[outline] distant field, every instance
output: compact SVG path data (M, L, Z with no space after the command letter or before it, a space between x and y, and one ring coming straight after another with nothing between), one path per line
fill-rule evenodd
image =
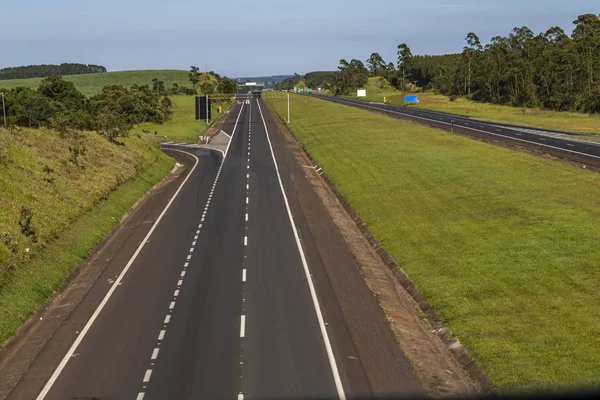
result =
M451 103L448 96L428 92L418 94L421 104L409 106L411 107L455 114L477 119L558 130L581 133L600 135L600 115L596 115L568 112L560 112L536 109L504 106L476 102L461 98ZM365 101L382 102L385 96L390 104L404 105L404 95L386 82L381 86L379 78L370 78L367 87L367 97L359 98L355 96L341 96Z
M600 174L582 169L567 162L550 160L358 109L306 97L291 96L291 129L389 252L414 281L456 336L477 360L496 386L506 394L523 392L600 386L600 225ZM281 117L287 114L287 99L269 99Z
M165 87L170 88L175 82L181 86L191 87L188 77L188 72L181 70L141 70L139 71L124 71L64 76L64 79L73 82L79 90L88 96L96 94L101 91L102 87L107 84L117 84L129 87L135 84L141 85L146 84L152 85L152 79L157 78L165 83ZM11 89L16 87L23 86L36 89L43 78L30 78L32 79L10 80L0 80L0 89Z
M143 129L148 130L152 135L156 131L158 135L163 135L167 136L166 141L172 141L192 143L197 143L200 136L206 132L209 126L203 121L195 121L195 96L190 96L178 95L176 96L171 96L171 100L175 103L173 118L165 124L142 124L133 129L136 133ZM219 117L218 108L221 104L223 112L227 107L227 103L213 103L212 108L212 114L214 121Z

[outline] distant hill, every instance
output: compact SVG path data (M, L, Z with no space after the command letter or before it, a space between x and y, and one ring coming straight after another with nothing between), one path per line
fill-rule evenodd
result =
M24 79L33 78L42 78L54 75L59 75L63 76L81 74L100 73L107 72L106 68L99 65L71 63L65 63L58 65L50 64L34 65L11 67L0 69L0 80Z
M265 82L265 88L272 88L278 83L288 78L292 77L292 75L276 75L274 76L252 77L244 77L236 78L235 80L242 83L247 82Z
M180 70L140 70L138 71L125 71L88 74L65 76L65 80L73 82L80 91L88 96L96 94L101 91L102 87L107 84L118 84L127 87L134 85L152 84L152 79L156 78L164 82L166 88L171 88L173 83L177 83L180 87L192 87L188 77L188 71ZM21 86L37 89L42 78L34 78L30 79L6 80L0 80L0 89L10 89Z

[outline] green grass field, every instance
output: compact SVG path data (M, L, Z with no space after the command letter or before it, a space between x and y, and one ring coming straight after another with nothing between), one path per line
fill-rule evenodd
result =
M152 79L157 78L165 83L165 88L171 88L174 82L183 87L191 87L188 77L188 72L183 70L140 70L138 71L124 71L101 73L74 75L65 76L64 79L73 82L79 90L87 96L91 96L100 92L104 85L109 84L118 84L126 87L130 87L135 84L141 85L145 84L152 85ZM0 80L0 89L10 89L21 86L37 89L42 78L29 78L31 79L9 80Z
M178 95L170 97L174 103L174 111L173 118L164 124L151 124L149 123L141 124L134 129L137 131L148 130L152 135L156 131L159 136L167 136L166 141L171 141L193 143L197 143L199 139L207 130L209 126L205 121L195 121L195 97L191 96ZM215 121L221 114L217 111L220 105L223 113L227 108L227 103L223 102L221 103L212 103L212 117Z
M461 98L453 102L446 96L427 92L418 94L421 103L410 107L449 113L477 119L558 130L581 133L600 135L600 115L596 115L568 112L560 112L545 110L504 106L476 102ZM380 78L371 77L365 88L367 92L367 97L358 98L354 96L341 96L344 97L375 102L382 102L385 96L390 104L404 105L404 94L400 92Z
M551 160L457 136L435 129L316 99L292 96L291 129L384 246L415 282L455 335L478 361L493 382L503 393L600 386L600 236L600 175L567 162ZM287 113L286 99L269 99L281 117Z
M136 201L171 170L175 162L161 152L155 140L146 136L133 135L124 141L124 146L112 144L96 133L83 133L77 137L61 138L55 131L24 129L14 134L0 128L0 344L10 337L18 328L63 282L65 278L111 230ZM22 207L29 208L32 217L29 226L29 234L34 231L34 236L24 234L20 225L24 220L21 213ZM85 147L85 153L75 158L69 148Z

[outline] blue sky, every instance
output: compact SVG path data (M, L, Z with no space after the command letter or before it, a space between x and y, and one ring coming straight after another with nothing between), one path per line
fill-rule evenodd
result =
M573 19L584 13L600 13L598 0L341 0L252 0L203 1L199 0L142 0L1 0L0 15L0 67L45 63L76 62L102 64L112 71L138 69L187 69L192 65L213 70L231 77L297 73L335 69L341 58L366 60L372 52L378 52L388 61L395 61L397 44L406 42L415 54L438 54L461 51L467 33L474 30L484 42L497 35L506 36L513 27L526 25L538 33L558 24L570 33Z

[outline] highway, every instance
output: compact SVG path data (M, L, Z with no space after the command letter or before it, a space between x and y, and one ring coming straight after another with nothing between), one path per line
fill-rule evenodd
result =
M370 293L361 302L367 311L361 313L364 322L349 325L341 313L350 307L331 288L335 285L303 222L299 222L289 171L277 163L285 149L273 142L267 127L271 122L257 99L234 106L230 114L231 139L224 153L203 148L165 147L168 153L177 156L189 171L163 209L156 208L129 241L123 245L123 254L108 263L113 277L102 276L73 313L66 318L7 398L12 399L168 399L341 398L370 397L377 394L419 396L423 391L389 329L385 316ZM368 291L356 267L340 272L354 296ZM347 250L342 250L336 268L343 268ZM360 343L360 331L369 338Z
M544 150L550 153L558 152L558 155L581 162L588 162L594 165L600 166L600 144L579 141L553 136L557 134L574 136L579 136L571 133L552 130L477 120L450 114L419 109L364 101L316 94L306 95L313 96L321 99L383 113L396 117L405 118L428 125L467 134L475 134L479 137L485 135L491 138L508 140L516 144L528 147L533 147Z

